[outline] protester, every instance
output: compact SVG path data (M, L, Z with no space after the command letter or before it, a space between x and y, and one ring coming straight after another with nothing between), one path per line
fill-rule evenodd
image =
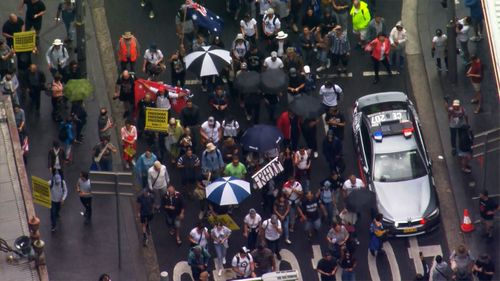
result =
M491 258L488 254L483 254L478 257L480 258L476 260L476 261L473 267L473 271L478 279L480 281L489 281L493 280L495 273L495 265Z
M335 277L338 267L337 260L331 256L333 255L328 251L327 251L323 254L323 258L319 260L317 266L316 265L316 270L320 275L321 279L319 280L324 281L335 281L337 277Z
M347 249L347 242L350 238L349 234L347 230L344 226L339 223L333 222L331 227L327 234L326 239L328 243L329 249L334 257L340 260L344 255Z
M127 119L125 122L125 126L121 127L121 137L123 152L123 159L125 163L125 168L128 169L130 168L130 165L133 165L134 157L136 153L137 139L137 131L136 126L132 125L132 121Z
M447 41L447 35L442 33L444 32L440 29L436 29L435 34L435 35L432 40L432 57L436 59L436 64L439 71L443 70L446 71L448 70L448 62ZM445 66L444 70L442 67L442 60L444 60Z
M450 266L453 272L453 279L458 280L470 280L472 277L472 271L474 263L474 259L471 255L470 252L465 245L461 244L455 248L452 252L450 256Z
M336 107L338 104L343 94L342 88L338 85L333 83L329 80L327 80L321 87L319 91L319 95L322 96L322 102L324 106L326 112L328 112L332 107Z
M299 150L294 153L294 158L295 176L297 180L302 186L305 194L309 191L310 176L312 159L312 153L309 149L305 149L305 147L301 147Z
M281 260L279 240L283 232L281 222L279 221L277 216L273 214L269 219L265 220L262 224L262 229L261 234L263 238L266 242L268 248L273 251L276 256L278 260Z
M148 189L153 193L155 201L154 202L154 207L157 212L160 208L161 200L167 191L167 187L170 182L170 177L168 172L166 166L159 161L155 161L152 167L148 171Z
M120 38L117 45L117 52L121 71L127 70L135 73L135 64L140 53L140 46L138 41L134 35L130 31L126 31Z
M229 244L228 240L231 234L231 230L221 222L217 222L214 227L211 231L211 236L216 254L216 263L218 270L218 276L221 276L223 271L224 266L226 263L226 254L228 247L229 249Z
M494 238L493 229L494 229L494 225L495 213L500 210L500 206L494 200L489 197L489 193L487 190L483 190L479 195L479 208L480 214L484 228L484 237L490 240Z
M50 185L51 203L50 213L51 227L51 232L55 232L58 219L60 218L60 211L67 197L68 193L66 182L59 173L55 173L48 182L49 187Z
M61 176L65 175L63 173L64 160L66 159L66 156L63 148L60 147L60 143L56 140L57 141L53 141L52 147L49 149L48 154L48 168L51 175L60 174Z
M355 190L358 190L366 187L363 181L355 176L354 174L351 174L348 179L344 182L343 187L342 186L344 198L347 198L350 193Z
M142 154L137 158L135 167L134 167L138 181L143 189L148 187L148 172L149 170L154 164L157 160L157 156L151 151L151 148L147 147L146 146L145 152Z
M371 18L370 12L368 6L366 2L358 0L353 0L353 4L351 9L350 14L352 18L353 33L355 34L359 47L364 47L365 42L368 28ZM347 24L342 27L347 28Z
M389 38L391 45L391 66L398 67L400 71L403 70L404 64L404 55L406 43L408 41L406 29L402 25L401 21L398 21L395 26L390 33Z
M271 272L276 271L276 263L273 252L262 244L259 244L256 249L251 252L251 256L253 257L255 268L254 272L256 277L260 277L265 274Z
M210 238L210 236L207 228L203 226L202 222L198 222L195 228L192 229L189 233L189 234L188 238L190 242L192 247L199 246L203 248L204 249L208 249L208 241Z
M211 257L207 249L199 245L196 245L191 248L189 252L188 259L188 265L190 265L192 273L194 280L199 280L200 276L202 272L206 272L208 269L208 264L210 261Z
M371 41L375 39L379 33L383 33L387 34L387 27L385 21L385 20L378 12L370 22L368 26L367 39L369 41Z
M385 254L385 251L383 249L383 244L385 240L387 234L387 230L385 230L382 223L383 215L379 213L375 217L371 223L370 228L370 237L369 250L372 256L383 254Z
M20 103L19 96L19 88L20 84L16 74L14 70L9 70L5 76L4 76L0 82L0 91L3 95L7 95L11 97L11 99L14 104L18 104Z
M253 250L256 248L259 232L261 228L261 224L262 220L261 216L257 213L255 209L251 208L253 209L250 209L248 214L245 216L244 221L244 225L243 236L248 239L247 240L247 248L251 250Z
M324 212L323 206L319 203L319 200L315 197L311 191L306 192L305 198L301 201L301 205L298 209L298 213L302 222L306 222L304 228L306 232L308 239L312 241L313 235L313 229L317 235L321 227L321 216L320 210Z
M66 32L66 37L65 41L69 43L70 42L76 41L76 34L74 23L76 16L76 5L74 1L69 0L65 0L58 5L55 21L59 22L61 19L64 24Z
M380 32L374 40L367 44L365 50L371 52L371 56L373 64L373 67L375 75L375 79L372 84L377 84L379 81L379 73L380 63L382 63L387 70L390 77L392 74L389 59L390 47L390 43L385 34Z
M471 99L471 103L476 104L476 107L474 111L475 115L481 111L482 99L481 88L481 84L483 77L484 67L479 57L475 55L471 57L471 63L469 68L467 71L466 76L470 78L474 91L473 99Z
M346 251L343 257L340 261L340 266L342 269L341 280L344 281L354 281L356 280L355 269L357 265L357 261L353 256L352 258L352 254L350 251Z
M459 138L458 139L458 155L460 159L461 167L462 172L467 173L471 173L471 167L469 163L472 158L472 149L474 137L472 131L468 125L459 128L458 134Z
M123 103L124 109L123 118L131 117L131 114L133 114L134 106L135 102L134 97L135 97L134 88L135 77L127 70L123 70L118 78L116 82L114 95L113 99L118 99Z
M451 268L449 266L443 259L441 255L437 255L435 258L435 264L433 268L431 273L432 279L434 281L444 281L451 280L452 274Z
M337 67L336 71L338 76L342 73L347 76L347 67L349 59L350 53L350 44L346 34L342 31L343 29L341 25L336 25L331 32L329 32L327 36L330 42L330 49L332 66Z
M206 145L209 143L213 143L214 145L218 145L220 140L222 139L222 128L220 122L215 120L214 116L210 116L207 120L201 124L199 131L201 138L201 143L202 145Z
M181 171L181 184L191 197L193 191L196 186L196 182L200 174L200 170L201 162L198 156L193 153L193 149L188 146L184 154L178 158L177 162L177 166Z
M64 72L67 65L69 61L69 54L67 50L63 45L63 41L59 39L55 39L51 47L48 48L46 54L46 59L49 70L54 77L57 72L62 75Z
M466 113L465 109L461 104L460 100L454 99L451 106L448 106L448 102L446 100L445 104L448 114L448 126L449 124L452 152L453 157L457 154L457 138L459 129L468 124L468 117Z
M203 151L201 159L201 165L202 173L206 175L211 175L211 179L217 179L222 173L225 167L223 160L221 151L211 142L206 145L206 149Z
M83 213L83 215L85 219L84 223L89 224L91 220L92 214L92 200L91 181L90 181L88 172L84 171L82 171L76 185L76 191L77 191L80 198L80 200L85 210Z
M232 262L232 268L236 275L236 278L239 279L253 277L255 277L254 269L255 267L252 255L248 252L250 252L246 247L242 247L238 253L233 257Z
M137 207L137 216L140 220L142 226L143 242L143 246L147 246L148 236L151 235L150 223L153 218L154 212L154 206L155 198L150 189L143 189L140 194L136 199Z
M155 43L152 43L149 48L145 51L144 55L144 59L142 69L143 72L147 74L149 78L155 79L164 71L166 67L163 63L164 57L162 52Z

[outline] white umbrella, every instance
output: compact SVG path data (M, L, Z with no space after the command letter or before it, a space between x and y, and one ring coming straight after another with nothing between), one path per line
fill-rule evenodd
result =
M229 51L212 46L203 46L202 49L193 52L187 55L184 59L186 67L201 77L205 76L218 75L221 70L225 67L231 63L231 57Z
M212 202L221 206L226 205L236 205L241 202L251 194L250 188L250 184L247 182L234 177L223 177L216 180L206 187L206 195L208 200Z

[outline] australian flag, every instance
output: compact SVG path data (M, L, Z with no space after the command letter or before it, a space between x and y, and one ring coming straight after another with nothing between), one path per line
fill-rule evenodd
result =
M190 0L187 0L185 5L186 11L186 16L192 20L195 24L208 30L212 33L217 34L221 34L223 27L223 19L214 13L203 6L197 3Z

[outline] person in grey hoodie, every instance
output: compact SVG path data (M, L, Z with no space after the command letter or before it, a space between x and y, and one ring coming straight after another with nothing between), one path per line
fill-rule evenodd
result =
M52 176L51 180L47 181L50 187L51 207L50 213L51 211L51 230L53 233L56 229L56 225L60 210L67 196L68 192L66 183L58 172Z
M442 256L438 255L435 258L435 265L432 269L431 276L431 280L436 281L444 281L451 280L452 274L451 268L449 266L443 259Z
M379 14L376 14L374 18L369 22L368 29L367 40L370 41L374 40L377 36L377 34L381 33L387 34L387 27L385 23L385 19Z

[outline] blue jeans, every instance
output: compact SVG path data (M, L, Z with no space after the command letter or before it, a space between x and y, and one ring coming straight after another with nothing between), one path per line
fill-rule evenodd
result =
M54 228L56 227L56 223L59 216L59 214L61 206L61 202L57 202L51 201L50 217L51 219L51 227Z
M307 219L305 223L305 227L304 227L306 232L312 231L313 226L316 231L320 231L319 230L321 226L321 219L319 218L315 220L314 221Z
M226 247L222 244L214 244L214 248L216 253L216 262L219 269L222 269L223 267L223 259L226 255L226 251L227 251Z
M355 272L349 272L344 270L342 271L341 280L344 281L353 281L357 280L355 278Z
M285 239L289 239L289 227L290 217L290 213L286 216L285 217L283 221L281 221L281 223L283 228L283 232Z
M293 206L290 206L290 210L288 215L289 219L289 223L291 228L294 228L297 214L297 205ZM298 205L298 202L297 203Z

